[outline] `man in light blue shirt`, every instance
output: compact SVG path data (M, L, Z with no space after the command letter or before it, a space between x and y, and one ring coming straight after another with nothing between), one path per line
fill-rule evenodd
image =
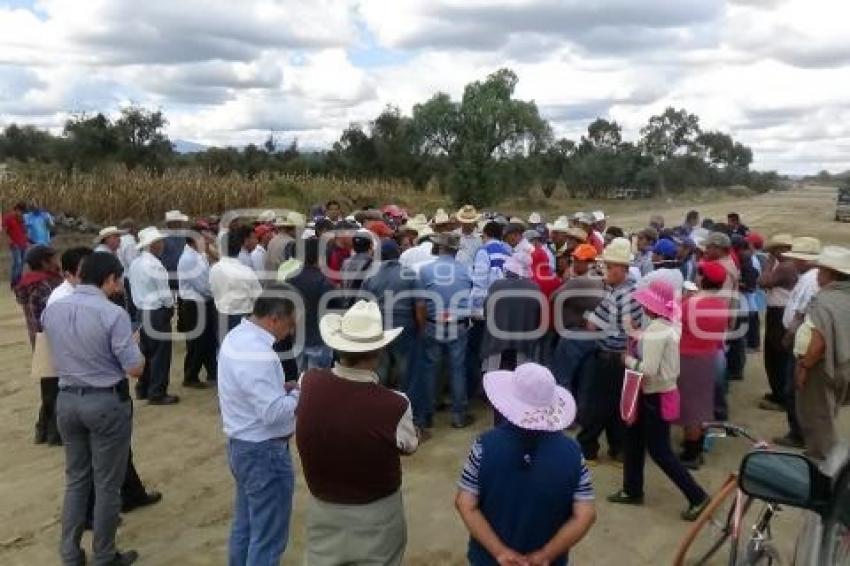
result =
M471 415L467 414L466 352L471 313L469 304L472 284L469 268L457 261L455 257L459 246L458 234L444 233L437 236L435 243L439 251L439 257L434 261L422 266L419 272L417 290L422 295L417 305L418 328L424 329L423 344L423 366L421 372L413 372L409 393L411 399L416 427L423 429L430 429L435 408L434 393L437 369L442 356L447 356L450 368L450 386L452 394L452 427L465 428L472 423Z
M32 245L49 245L52 238L51 234L54 224L54 220L51 214L47 211L38 207L34 207L28 212L24 214L24 222L26 229L28 239Z
M235 507L229 546L229 566L278 565L287 543L294 488L294 479L288 442L295 431L295 414L300 390L285 383L283 369L273 344L290 336L295 326L295 308L292 299L298 292L290 285L270 285L255 302L252 314L227 334L222 344L219 359L219 401L224 431L228 439L228 459L236 485Z
M185 246L177 265L178 285L178 316L177 331L186 333L186 349L184 367L183 387L204 389L208 383L215 383L217 376L217 327L218 315L211 291L209 274L210 270L207 257L199 251L204 245L203 235L197 234L197 239L187 237ZM207 382L200 382L200 372L203 367L206 371Z

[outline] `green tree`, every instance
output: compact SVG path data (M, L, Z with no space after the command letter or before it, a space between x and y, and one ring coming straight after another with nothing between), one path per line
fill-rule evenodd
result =
M448 191L456 203L471 203L483 207L499 196L499 187L504 185L504 178L499 173L497 161L531 154L543 148L551 136L549 126L540 116L536 104L532 101L517 100L513 96L518 78L512 70L502 69L488 76L486 80L474 82L466 86L462 99L454 103L445 93L439 93L427 102L414 107L413 122L419 148L428 155L445 158L445 169L442 176Z
M0 136L0 161L7 160L49 162L54 158L54 151L57 140L48 132L29 125L19 126L13 123L7 126Z
M173 154L173 147L163 131L168 122L161 111L153 111L137 106L130 106L122 109L120 118L114 123L119 145L118 158L128 169L132 170L140 166L151 170L160 172L164 170Z
M104 114L99 113L93 116L82 114L74 116L66 121L63 132L66 141L61 147L59 153L59 161L66 170L76 169L87 170L105 162L115 159L119 151L119 141L117 132L112 123Z

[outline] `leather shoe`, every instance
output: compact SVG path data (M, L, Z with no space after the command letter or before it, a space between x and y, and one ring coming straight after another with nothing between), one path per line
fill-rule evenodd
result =
M162 500L162 494L157 491L148 491L144 497L134 501L126 502L122 503L122 512L127 513L139 508L149 506L158 503Z
M168 405L173 405L179 403L180 400L178 396L170 395L165 395L161 397L151 398L147 401L149 405L163 406Z
M107 564L110 566L127 566L135 563L138 558L138 553L134 550L130 550L122 552L117 552L113 560Z

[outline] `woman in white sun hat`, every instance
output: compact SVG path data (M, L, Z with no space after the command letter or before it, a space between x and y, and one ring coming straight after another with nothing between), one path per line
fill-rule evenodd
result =
M569 552L589 531L596 518L592 480L577 443L562 432L575 418L577 408L569 391L557 386L549 369L534 363L519 365L515 371L495 371L484 375L484 387L488 398L494 407L504 418L504 422L475 440L457 487L456 506L470 534L467 557L471 565L512 564L539 564L566 565Z
M359 301L343 314L327 314L320 320L320 331L323 341L336 352L339 361L333 369L310 369L302 376L297 421L297 443L305 478L312 496L307 527L307 563L313 566L368 563L390 565L402 564L407 537L401 490L402 474L400 456L413 453L419 444L407 396L380 386L377 371L383 349L401 333L402 328L385 330L380 309L375 302Z

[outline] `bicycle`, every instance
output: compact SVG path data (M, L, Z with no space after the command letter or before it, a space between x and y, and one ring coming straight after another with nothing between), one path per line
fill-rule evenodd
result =
M753 509L753 498L746 495L739 489L738 473L734 471L713 495L709 504L697 519L679 547L674 562L674 566L702 566L712 564L725 564L719 557L712 561L723 546L729 542L728 566L775 566L781 564L780 555L772 540L771 521L780 510L778 505L766 503L760 508ZM708 437L741 437L752 441L754 450L764 450L770 447L767 443L758 439L743 427L725 422L709 422L702 425ZM749 523L748 517L754 517L749 535L742 537L742 526Z

